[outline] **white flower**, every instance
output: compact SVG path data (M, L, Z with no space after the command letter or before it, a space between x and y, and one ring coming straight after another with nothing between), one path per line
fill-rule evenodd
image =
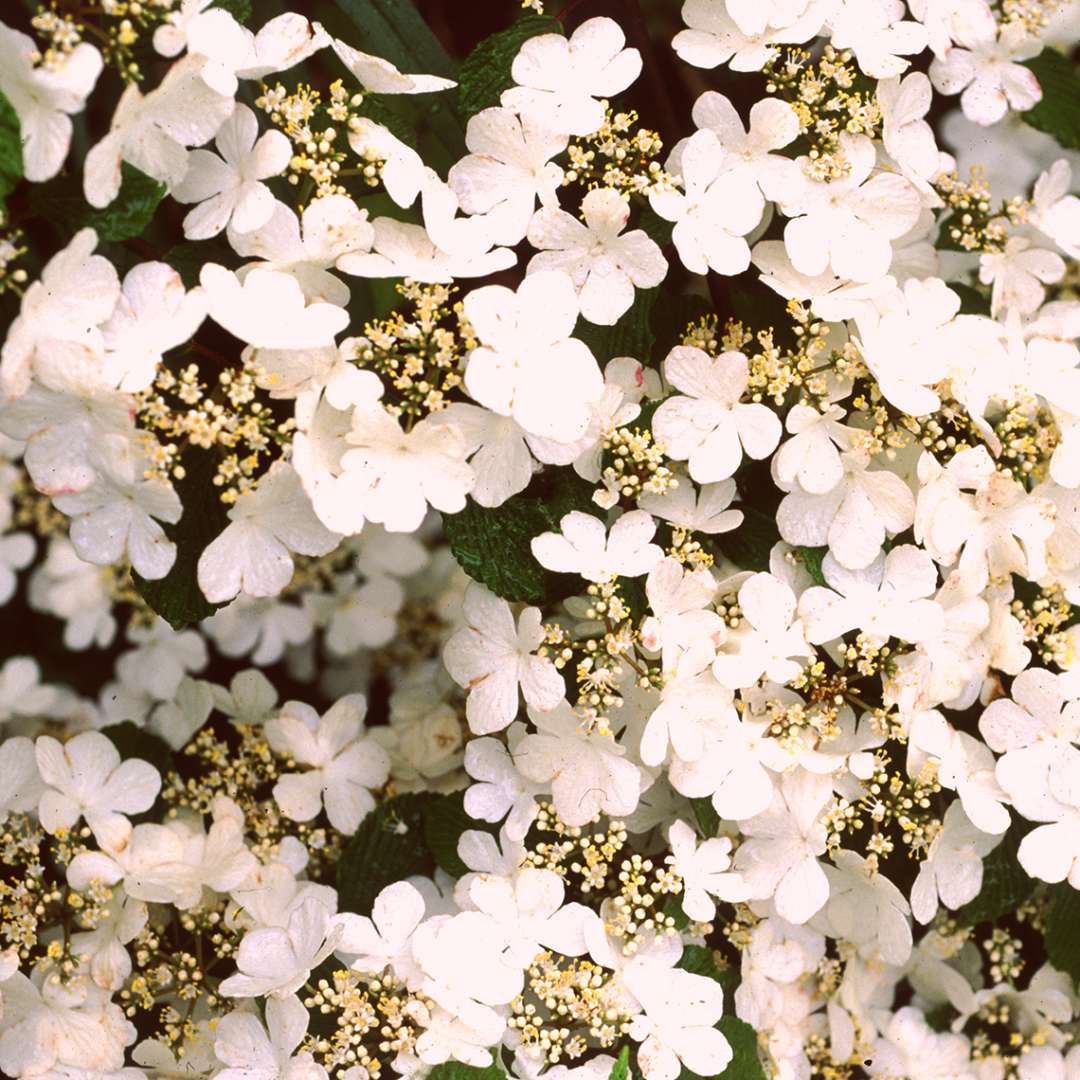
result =
M882 114L882 139L886 150L908 177L916 181L931 181L941 170L941 154L937 146L933 130L924 118L931 108L933 97L932 84L923 72L914 72L901 79L899 76L879 81L875 95Z
M207 635L225 656L240 657L250 654L252 663L262 666L276 663L290 646L299 647L308 641L315 631L311 614L299 605L278 602L275 598L258 599L241 596L234 603L219 611L203 624Z
M584 136L596 131L603 123L606 100L630 86L641 71L642 61L637 49L625 48L625 37L618 23L609 18L597 17L583 22L568 39L561 34L545 34L532 37L521 46L511 66L511 76L517 85L503 92L500 103L539 126L561 134Z
M336 953L346 959L353 970L378 975L387 965L412 990L420 985L423 976L412 955L411 943L414 932L424 919L426 904L421 893L409 881L399 881L383 888L374 899L371 917L343 913L338 917L343 929Z
M70 116L81 112L103 68L102 55L92 44L81 42L68 52L61 52L56 61L37 63L40 54L33 38L0 22L0 90L18 115L22 146L23 171L27 180L37 183L50 179L60 171L68 154L73 128Z
M911 954L913 938L909 920L910 910L907 900L886 875L877 872L877 867L856 852L842 849L833 854L833 865L824 868L831 888L825 913L837 936L854 944L863 955L896 966L904 964Z
M205 62L202 57L188 56L173 65L159 86L144 96L136 82L128 83L115 111L109 133L87 153L84 170L84 191L88 202L95 207L107 207L116 197L120 189L122 161L127 161L146 174L171 188L180 183L188 167L187 147L200 145L209 140L232 112L234 100L209 88L201 76Z
M630 1036L641 1042L637 1055L637 1063L646 1080L677 1080L682 1066L698 1075L717 1076L725 1070L732 1058L732 1049L726 1038L716 1027L723 1010L723 990L715 980L676 968L650 963L647 956L630 961L622 972L623 983L641 1005L643 1012L631 1020Z
M267 721L264 728L267 740L275 751L301 765L312 766L306 772L283 774L273 789L275 801L290 820L308 821L315 817L324 804L330 824L340 832L350 836L375 805L371 790L382 786L389 776L389 761L385 752L373 739L364 737L364 720L366 701L362 695L354 694L340 699L320 718L313 708L301 702L287 702L278 716Z
M228 240L239 255L265 260L252 265L288 273L295 277L308 300L346 307L350 298L349 287L328 271L346 254L369 251L374 239L374 231L365 209L359 209L351 198L343 195L327 195L309 203L298 218L296 212L280 202L275 202L271 216L262 226L249 233L238 234L232 229Z
M1033 199L1034 207L1029 213L1029 220L1071 257L1080 259L1080 197L1070 193L1072 186L1072 169L1067 159L1059 159L1048 169L1040 175L1034 186Z
M783 684L795 678L803 668L793 657L810 657L814 651L807 644L802 622L796 618L796 599L790 587L770 573L757 573L748 578L738 590L738 603L742 614L739 625L720 645L720 650L712 665L713 675L720 684L732 690L749 688L763 676L776 683Z
M293 552L312 557L325 555L336 547L341 537L325 528L315 515L294 468L286 462L277 461L260 480L255 490L242 493L228 512L230 524L204 550L198 561L197 578L202 593L214 604L230 600L241 592L256 597L278 595L293 577Z
M860 282L870 282L887 274L892 258L891 240L899 239L916 225L922 207L917 189L901 175L875 171L876 151L870 138L842 133L839 137L840 151L850 167L843 177L825 181L808 181L784 210L791 217L784 229L784 241L794 268L805 275L820 275L830 266L838 276Z
M214 1074L220 1080L326 1080L325 1068L315 1063L310 1051L294 1054L308 1030L309 1011L295 994L282 998L269 998L265 1006L266 1028L256 1015L237 1010L221 1017L215 1029L214 1050L217 1059L227 1067Z
M105 458L102 471L94 483L78 493L55 495L55 507L71 517L70 538L80 558L97 565L108 566L119 562L126 553L135 571L149 580L160 579L168 573L176 559L176 545L167 539L159 521L174 524L180 520L183 508L179 497L169 482L158 478L145 479L148 463L130 443L110 441L102 449Z
M0 605L7 603L15 593L17 586L17 571L23 570L33 562L37 548L34 538L27 533L17 532L0 537Z
M4 790L0 798L0 822L5 821L9 814L36 810L42 793L43 783L38 771L34 741L24 736L9 736L0 741L0 776L4 776Z
M191 240L205 239L217 235L228 225L238 234L249 233L263 226L273 214L276 202L269 188L260 181L284 172L292 155L292 147L287 137L279 131L269 130L259 136L256 115L245 105L237 104L232 114L218 130L215 141L220 156L208 150L198 149L190 152L188 167L181 182L172 190L173 197L179 202L200 204L186 215L183 223L185 236Z
M513 749L514 765L527 780L549 785L559 818L571 826L584 825L599 813L618 818L630 814L636 808L642 785L642 773L632 761L624 757L626 750L613 736L589 730L565 701L549 711L529 710L529 715L538 733L525 735Z
M466 461L467 447L463 434L451 424L443 424L428 416L406 432L401 423L377 402L355 409L351 429L345 436L347 447L340 460L342 472L339 496L352 500L364 518L381 524L390 532L416 532L428 511L428 505L450 514L463 510L475 477Z
M706 274L709 269L727 276L743 273L750 264L750 249L744 237L760 223L765 202L757 185L748 185L738 170L729 170L730 159L716 134L710 130L701 130L683 143L677 162L668 162L681 174L682 188L657 188L650 193L650 204L656 213L675 224L672 239L685 267L693 273Z
M474 875L468 888L468 898L477 909L492 917L505 944L509 959L526 968L545 948L566 956L580 956L587 951L584 929L586 922L596 917L592 910L577 902L565 903L565 888L562 878L554 871L525 866L510 878L484 874Z
M813 495L797 488L783 498L777 513L777 522L781 537L792 545L818 547L828 545L837 562L849 569L861 569L871 564L877 556L887 535L895 535L910 527L915 517L915 500L910 488L901 477L887 470L868 471L868 455L852 451L841 455L844 471L844 478L827 493Z
M924 281L912 279L905 283L902 293L872 312L868 310L856 317L863 359L877 380L883 395L898 408L914 416L929 415L940 407L940 399L933 387L945 378L955 357L956 333L946 333L946 328L955 327L954 318L960 310L960 297L939 279L930 277Z
M149 762L136 759L122 761L113 741L99 732L89 731L74 736L63 744L50 736L40 736L34 745L39 774L46 787L39 804L38 812L43 828L54 834L61 829L71 829L82 816L103 848L116 848L123 845L131 831L131 824L124 815L141 813L151 807L161 787L161 776Z
M906 12L903 0L835 0L827 16L832 45L839 50L851 49L862 72L874 79L887 79L901 74L910 64L900 56L920 53L925 49L928 39L926 30L920 23L903 19Z
M715 655L717 642L726 636L726 627L719 615L706 608L718 588L709 569L685 570L678 559L669 556L662 559L650 569L646 583L646 593L651 614L641 623L641 639L643 646L653 652L661 652L663 672L678 681L697 674L711 664Z
M0 386L10 399L26 393L37 361L72 352L72 363L86 367L97 367L104 350L104 339L99 328L113 312L120 294L120 284L115 268L102 256L93 254L98 239L93 228L79 230L65 248L52 257L46 265L39 280L30 285L23 296L19 315L10 325L0 355Z
M879 1037L875 1040L869 1053L869 1074L873 1077L917 1076L922 1080L976 1080L976 1074L971 1067L968 1039L961 1035L935 1032L928 1024L922 1012L913 1006L904 1006L892 1014Z
M524 117L519 117L509 109L495 107L483 110L469 119L466 131L466 144L471 153L449 169L448 182L465 213L488 215L493 243L514 245L525 236L538 197L544 206L558 205L557 191L564 171L550 159L565 150L568 141L565 134L556 134Z
M845 412L837 405L829 405L823 413L808 405L800 403L793 406L787 415L785 426L792 437L781 444L772 460L772 470L779 483L787 489L797 487L811 494L823 494L833 489L843 478L843 467L839 451L850 449L853 432L840 422Z
M298 13L287 12L270 20L256 33L239 24L229 11L217 7L199 13L188 22L186 29L188 52L204 59L200 78L209 86L231 100L237 95L238 79L261 79L266 75L287 70L325 46L325 36L315 34L307 19Z
M465 594L463 612L466 625L447 641L443 656L447 670L459 685L467 689L466 714L471 730L479 736L504 729L517 715L519 685L527 704L541 710L551 709L560 703L565 690L562 678L550 660L533 655L545 637L540 609L528 607L521 612L516 628L510 606L477 583L471 583Z
M587 345L571 337L580 307L571 279L564 274L552 271L528 275L515 292L495 284L471 291L464 301L465 312L481 344L469 356L464 385L475 401L501 415L513 417L528 433L566 444L584 436L591 419L590 405L601 397L604 388L603 377Z
M678 487L662 495L642 495L638 497L638 507L672 524L691 531L715 534L731 531L739 527L745 517L740 510L728 509L736 494L736 483L731 479L702 485L696 491L692 484L680 483Z
M164 353L189 340L206 316L207 300L201 287L186 291L179 273L165 263L149 262L137 265L125 275L121 292L114 311L101 328L105 350L105 376L108 383L125 392L138 392L148 389L157 373Z
M944 617L940 605L930 599L937 587L937 569L929 555L915 545L901 545L878 557L866 569L848 570L827 553L822 562L822 571L829 588L811 587L799 598L799 613L805 625L808 640L815 644L831 641L855 629L873 641L883 643L890 637L913 643L940 635L944 629Z
M516 257L508 248L498 247L480 254L446 252L438 247L423 226L401 222L380 216L373 221L373 238L370 252L349 252L339 257L337 267L347 274L363 277L408 277L421 282L450 282L458 278L485 276L515 265Z
M1004 311L1015 310L1021 315L1030 315L1040 307L1046 296L1044 285L1060 282L1066 271L1066 263L1058 254L1045 248L1032 246L1030 238L1011 235L1000 253L985 252L980 258L979 279L984 284L992 284L992 313L995 317Z
M663 558L663 549L650 542L656 531L656 523L646 511L630 511L616 521L608 535L603 522L591 514L573 511L561 518L559 532L544 533L532 539L531 546L534 556L544 567L557 572L578 574L590 581L601 582L616 577L638 577L644 575Z
M1042 99L1042 90L1034 73L1017 61L1032 59L1042 51L1043 43L1039 35L1029 34L1023 23L1008 23L999 30L994 20L965 22L954 35L959 47L951 48L943 58L936 58L930 66L929 75L938 92L947 95L961 94L961 106L966 117L977 124L988 126L1002 119L1010 107L1018 111L1029 110Z
M503 941L496 922L489 915L473 910L450 916L437 916L424 922L414 933L412 945L413 953L424 974L422 989L426 995L469 1026L486 1035L488 1047L498 1041L504 1029L504 1021L494 1008L509 1003L521 990L523 983L522 970L503 952Z
M821 814L832 794L832 786L829 778L799 769L782 777L767 811L740 824L746 838L736 852L735 867L753 891L755 897L773 900L777 914L788 921L797 924L805 923L824 906L829 897L829 881L817 858L826 851L827 833Z
M812 0L768 0L762 5L749 0L685 0L681 15L688 28L675 35L672 45L682 60L697 67L712 68L728 62L734 71L759 71L777 52L776 45L804 42L815 36L822 26L824 5Z
M578 293L582 315L591 322L611 326L633 305L635 288L648 288L658 285L666 274L667 264L657 244L640 228L619 236L629 217L630 208L624 197L612 188L596 188L587 194L582 203L583 225L577 218L555 207L538 209L530 224L527 235L529 243L541 252L530 260L529 271L561 270L569 275Z
M976 897L981 889L983 880L983 859L1000 843L1001 837L990 835L975 827L967 817L960 802L955 800L948 808L943 819L943 827L934 838L920 867L911 895L911 906L914 917L925 926L937 914L939 901L950 910L956 910Z
M285 927L274 926L250 930L242 939L236 954L237 972L220 983L220 992L227 997L261 997L280 998L289 996L301 987L314 969L333 951L342 932L331 911L319 900L312 897L304 900L292 910Z
M206 666L208 655L206 644L202 636L194 630L175 631L159 616L149 625L128 624L127 639L137 647L118 658L116 669L121 680L130 688L143 691L158 700L172 699L186 673L201 671Z
M510 751L499 739L485 737L471 740L465 748L464 765L467 773L476 781L465 791L464 808L467 814L474 819L495 823L505 820L503 827L509 840L521 842L539 811L535 796L543 787L526 779L515 767ZM516 745L515 730L511 728L511 749ZM521 725L515 725L519 739Z
M790 104L774 98L767 98L757 102L750 108L748 132L744 127L736 109L727 97L715 91L707 91L694 102L692 117L697 128L710 130L716 134L726 154L724 170L731 180L737 178L750 188L742 198L748 205L755 202L754 188L758 188L767 200L786 201L803 183L798 165L792 160L774 152L790 144L799 136L799 120Z
M755 459L765 458L776 448L782 432L781 424L775 412L766 405L741 402L749 382L749 366L746 357L738 352L725 352L714 358L695 346L676 346L665 359L663 369L666 380L681 392L665 400L653 416L653 432L665 442L667 455L675 460L688 460L690 476L701 484L730 478L739 466L743 452Z
M207 294L210 317L234 336L258 348L283 349L316 348L333 344L334 336L347 326L349 319L347 312L338 306L323 302L307 303L301 286L293 275L272 269L253 268L245 275L242 284L236 274L214 263L206 263L200 271L200 281Z
M366 91L381 94L411 94L435 92L451 88L457 85L453 80L426 74L406 74L401 72L390 62L382 58L356 50L341 40L330 37L330 45L341 61L359 81ZM319 23L313 23L316 36L328 36Z
M745 900L750 893L737 874L730 872L732 843L729 837L715 837L698 844L693 829L686 821L677 820L669 826L667 834L671 854L667 860L675 873L683 879L681 903L684 912L691 919L698 922L710 922L716 915L715 897L731 903Z

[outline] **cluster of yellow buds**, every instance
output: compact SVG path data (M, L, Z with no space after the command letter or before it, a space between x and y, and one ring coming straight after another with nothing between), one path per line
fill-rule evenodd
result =
M882 120L880 108L873 93L855 89L858 73L851 51L840 51L827 44L819 60L815 61L806 49L798 47L778 51L762 70L768 79L767 91L789 102L798 117L801 132L809 142L808 159L811 178L829 180L847 176L851 166L841 151L839 138L843 133L877 136Z
M254 350L246 350L239 371L228 367L218 372L212 391L202 380L201 367L193 361L177 372L163 366L158 371L152 387L136 396L136 419L148 436L144 443L151 464L150 475L182 479L185 473L180 457L189 446L218 454L213 484L221 489L220 500L230 506L242 493L254 489L265 467L291 440L295 422L291 419L279 420L259 386L265 374L256 361Z
M426 416L440 411L450 404L450 393L461 385L465 359L476 343L460 302L453 300L458 288L439 284L423 284L407 279L395 288L408 303L408 308L365 325L362 336L356 338L352 361L358 366L370 369L379 375L387 389L382 400L385 408L409 427Z
M661 165L657 159L664 145L656 132L638 126L639 116L635 111L615 113L608 108L603 124L594 134L572 139L568 148L570 168L565 171L563 185L581 183L588 188L605 187L613 189L627 197L632 194L648 195L654 191L671 190L678 183Z

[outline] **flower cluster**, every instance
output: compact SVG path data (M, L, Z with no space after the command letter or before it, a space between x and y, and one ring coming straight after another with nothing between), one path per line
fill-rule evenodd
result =
M248 27L250 5L199 0L56 0L0 25L0 633L0 1074L23 1080L610 1080L1079 1080L1080 1062L1080 260L1078 0L689 0L649 5L622 26L585 2L505 4L506 25L456 65L410 3L317 5Z

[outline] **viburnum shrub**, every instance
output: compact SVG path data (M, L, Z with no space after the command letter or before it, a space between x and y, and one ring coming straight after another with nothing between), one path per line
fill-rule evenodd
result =
M484 0L320 0L292 13L264 0L9 0L0 40L0 1075L45 1080L858 1080L1080 1080L1080 195L1079 0L685 0Z

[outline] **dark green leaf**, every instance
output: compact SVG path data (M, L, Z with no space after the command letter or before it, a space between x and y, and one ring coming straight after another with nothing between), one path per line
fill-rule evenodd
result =
M495 508L483 508L469 498L465 510L453 515L443 515L443 527L453 555L468 575L504 599L534 603L561 599L583 590L583 582L577 575L555 574L542 567L532 555L531 540L541 533L558 530L561 517L574 510L600 515L591 498L592 487L567 468L540 473L525 491Z
M504 1080L506 1074L498 1062L497 1048L493 1053L494 1060L492 1064L483 1069L466 1065L456 1062L448 1062L437 1066L427 1073L427 1080Z
M403 113L400 101L401 95L382 95L366 92L358 112L386 128L398 139L415 150L418 146L416 133L409 121Z
M637 227L642 230L657 244L661 247L665 247L672 242L673 223L661 217L649 206L645 206L641 214Z
M651 323L652 311L660 292L660 286L654 288L636 290L632 307L612 326L599 326L580 318L573 335L587 345L602 368L611 358L619 356L631 356L646 365L650 364L655 339Z
M252 4L251 0L215 0L209 7L223 9L229 12L239 24L244 24L250 18L252 11Z
M202 267L208 263L215 263L233 270L241 264L224 237L219 236L205 241L184 241L169 249L163 259L179 273L186 288L190 289L199 285L199 279Z
M1020 839L1015 829L1010 829L1003 840L983 861L983 881L980 891L976 897L957 911L955 917L959 925L970 926L980 922L991 922L1016 909L1034 891L1035 881L1020 867L1017 856Z
M136 758L144 760L155 766L163 775L172 768L172 751L168 744L158 736L137 726L131 720L106 726L100 730L112 741L123 760Z
M136 589L149 606L175 629L181 629L210 616L222 605L211 604L202 593L196 578L198 560L204 550L227 526L227 511L219 496L220 489L213 484L216 458L208 451L193 447L183 455L184 477L173 482L183 506L183 513L179 523L163 525L166 535L177 545L176 561L168 574L159 580L146 580L133 571L132 576Z
M719 970L711 950L704 946L692 945L685 945L681 958L676 966L681 969L698 975L702 975L715 980L719 980Z
M5 96L0 92L0 202L6 199L23 175L23 163L20 121L14 108Z
M767 1075L764 1070L759 1056L757 1035L751 1026L733 1015L725 1015L718 1025L732 1047L733 1058L725 1070L719 1074L718 1080L767 1080Z
M1054 967L1068 974L1080 987L1080 892L1066 881L1052 887L1050 891L1051 901L1045 924L1045 943L1048 956Z
M742 570L768 571L771 548L780 538L774 517L750 506L743 506L744 521L737 530L723 535L719 542L724 554Z
M713 805L711 797L701 797L689 799L699 829L705 838L712 838L718 835L720 819Z
M471 818L464 808L464 792L433 795L423 814L424 839L437 864L453 878L460 878L469 871L458 855L458 842L463 832L471 830L484 830L496 836L499 826Z
M797 547L797 552L808 572L816 585L823 586L827 585L822 568L822 562L825 555L828 551L828 547Z
M1042 89L1042 100L1031 109L1019 114L1027 124L1054 137L1063 148L1080 149L1080 74L1075 63L1055 50L1047 48L1038 56L1022 64L1034 73Z
M341 910L369 914L377 894L388 885L414 875L431 875L435 868L435 860L426 843L424 832L424 812L433 797L427 793L411 793L396 796L384 802L365 818L345 849L338 864L337 883Z
M535 36L548 33L561 33L561 24L552 17L533 14L521 16L513 25L482 40L462 63L459 72L458 103L463 118L467 120L485 108L498 105L503 91L513 85L509 70L523 42Z
M990 315L991 307L989 292L984 292L972 286L961 283L950 283L949 288L956 292L961 301L960 313L967 314Z
M702 296L693 294L678 294L673 296L665 294L662 302L655 304L652 313L652 327L655 338L656 367L674 346L680 344L689 326L697 322L712 311L712 306L708 299Z
M33 187L31 195L31 208L36 215L49 219L72 234L85 227L94 227L100 241L120 241L140 235L149 224L166 191L165 187L125 161L122 167L122 184L116 199L108 207L97 209L87 204L80 175L70 174Z
M629 1045L624 1045L620 1051L618 1058L609 1076L609 1080L630 1080L631 1071L630 1066L630 1049Z
M389 60L406 74L431 74L447 78L457 78L456 65L410 0L336 0L337 5L353 22L358 32L356 40L350 39L349 44ZM427 124L444 148L455 160L464 154L464 126L451 95L445 91L417 96Z

